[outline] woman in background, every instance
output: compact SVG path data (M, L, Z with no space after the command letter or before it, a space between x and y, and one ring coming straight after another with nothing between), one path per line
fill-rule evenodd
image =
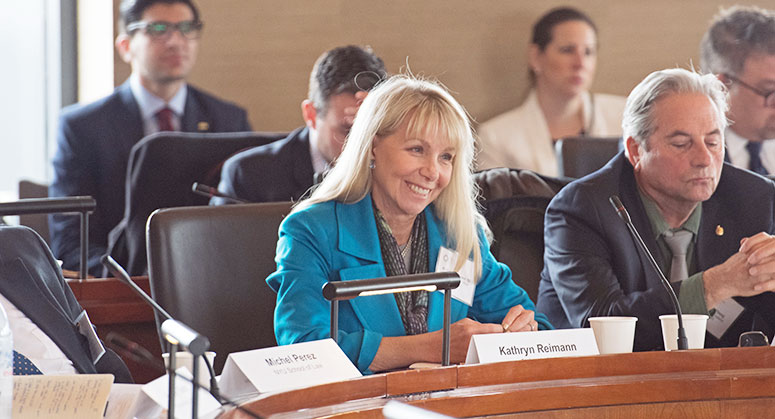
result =
M477 157L477 169L504 167L527 169L549 176L558 176L558 166L553 143L560 138L583 135L599 137L621 135L621 118L625 101L625 97L603 94L591 94L588 90L594 78L597 56L597 30L593 21L584 13L575 9L565 7L551 10L534 25L528 60L530 76L533 87L521 106L498 116L482 124L479 128L479 153Z
M308 199L300 202L280 226L276 260L278 269L266 281L278 293L275 314L275 332L279 345L329 338L330 329L330 304L320 293L325 282L372 278L434 271L440 254L445 247L463 255L453 262L455 271L465 271L474 284L468 295L459 292L452 301L451 362L464 362L471 334L542 330L552 327L543 314L537 314L526 292L513 283L508 267L494 260L485 237L486 223L477 210L471 167L474 149L472 133L465 110L442 88L434 83L396 75L376 87L363 101L341 155L333 168ZM405 367L416 362L441 362L443 293L416 292L362 297L340 302L338 344L360 371L373 372Z

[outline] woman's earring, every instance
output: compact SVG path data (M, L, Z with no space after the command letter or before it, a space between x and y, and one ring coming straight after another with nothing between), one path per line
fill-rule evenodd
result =
M376 166L375 165L375 159L371 159L369 165L369 169L374 170Z

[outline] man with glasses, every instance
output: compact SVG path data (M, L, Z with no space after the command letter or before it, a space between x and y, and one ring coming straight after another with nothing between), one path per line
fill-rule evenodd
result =
M369 90L387 74L383 61L368 48L352 45L335 48L322 54L315 63L310 75L308 97L300 103L305 126L296 129L284 139L239 153L227 160L223 167L219 189L223 194L252 202L264 202L298 200L328 168L331 162L340 154L358 108ZM232 203L225 199L216 197L211 200L212 204Z
M54 178L49 190L49 196L66 196L89 195L97 200L97 209L90 218L89 245L89 271L93 274L101 272L99 257L106 252L109 232L118 224L124 212L125 182L128 160L132 146L145 136L160 131L215 132L247 131L251 129L244 109L211 96L188 84L186 80L194 65L203 25L196 7L191 0L123 0L120 7L120 32L115 43L119 56L132 67L131 76L109 96L88 105L76 105L63 110L58 129L57 150L53 160ZM62 260L64 268L75 270L79 264L79 219L70 215L53 215L50 220L52 249L56 257Z
M728 117L731 123L726 133L727 147L726 160L735 165L763 175L775 173L775 141L768 141L775 139L775 11L751 7L738 6L723 11L715 17L701 43L701 65L703 70L714 74L728 86L730 96Z

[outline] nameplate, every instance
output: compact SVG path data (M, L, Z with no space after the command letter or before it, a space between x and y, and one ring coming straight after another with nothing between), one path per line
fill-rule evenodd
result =
M155 418L162 417L164 412L168 410L169 375L166 374L142 386L141 390L132 406L132 414L127 417L142 418ZM174 401L175 419L187 419L192 417L193 397L193 378L190 372L184 367L180 367L176 371L173 390L175 395ZM222 405L203 387L198 387L197 392L197 409L199 417L215 417ZM199 382L203 381L200 371Z
M254 393L261 393L298 388L346 380L362 375L332 339L323 340L231 353L227 359L219 383L222 392L233 397Z
M532 359L595 355L599 353L592 329L587 327L582 329L566 329L529 332L484 334L472 336L465 363L470 364Z

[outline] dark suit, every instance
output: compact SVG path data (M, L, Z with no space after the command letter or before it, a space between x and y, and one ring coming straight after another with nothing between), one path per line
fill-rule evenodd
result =
M72 362L77 372L86 374L101 373L114 374L116 382L132 383L131 375L122 360L112 351L108 350L95 365L92 361L86 339L75 328L73 323L80 313L82 309L63 277L53 256L44 241L32 230L26 227L0 226L0 293L10 301L46 334Z
M632 221L656 259L662 263L667 259L660 252L648 218L638 192L632 167L622 151L600 170L568 185L555 196L547 210L545 228L545 265L540 283L537 309L545 313L556 327L585 327L590 316L627 315L638 317L634 348L639 351L662 347L661 328L657 316L674 312L669 298L653 268L642 253L607 199L613 194L618 194L631 215ZM763 231L772 234L775 230L775 182L724 163L720 181L714 194L702 204L702 214L695 252L697 268L702 271L724 262L738 250L740 239ZM757 329L771 336L775 331L775 294L769 292L755 297L735 299L747 308L719 341L708 333L705 346L736 346L740 332ZM723 234L717 234L717 226L723 227ZM680 284L676 284L676 293L680 292Z
M308 128L302 127L293 131L284 139L238 153L227 160L224 164L218 189L224 194L252 202L293 201L298 200L313 184L314 175L311 158ZM210 202L216 205L227 203L223 199L215 197Z
M128 159L131 149L144 135L143 124L139 108L127 80L107 97L87 105L74 105L63 110L60 118L57 142L57 150L53 160L54 178L49 190L50 197L65 196L90 195L96 199L97 207L89 220L89 265L91 274L101 272L99 257L106 252L108 234L123 216L125 201L125 183ZM250 131L245 110L235 105L220 100L189 85L181 125L182 132L219 132ZM70 215L52 215L50 219L51 245L54 254L64 262L63 268L77 270L79 262L79 217Z

